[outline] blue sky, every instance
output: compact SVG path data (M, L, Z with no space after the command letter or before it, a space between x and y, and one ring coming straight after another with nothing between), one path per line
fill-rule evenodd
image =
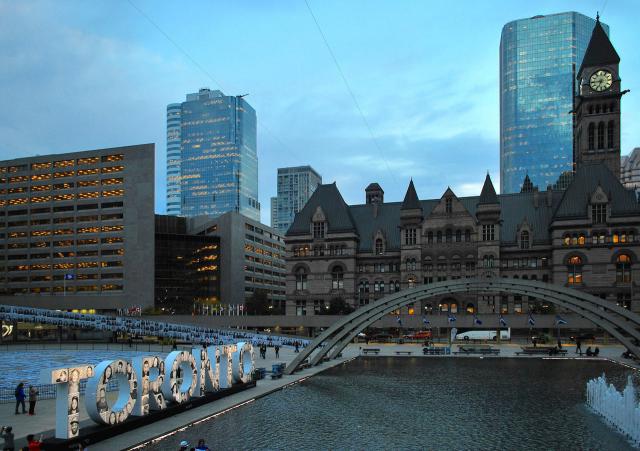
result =
M303 0L281 1L262 0L182 2L131 0L215 79L207 76L157 30L126 0L57 1L0 0L0 159L148 142L156 143L156 212L165 211L165 107L204 86L232 95L250 93L247 99L258 112L259 187L263 222L269 223L269 198L276 193L276 167L309 164L321 173L325 183L336 181L347 203L364 203L364 188L375 180L383 186L386 200L401 200L411 176L421 198L439 197L449 185L459 195L478 194L487 169L499 187L499 126L498 55L501 27L508 21L535 15L575 10L593 17L598 9L611 28L611 38L622 59L621 72L624 87L632 90L623 100L623 154L640 145L640 105L639 2L631 0L534 1L350 1L308 0L376 137L376 147L329 54Z

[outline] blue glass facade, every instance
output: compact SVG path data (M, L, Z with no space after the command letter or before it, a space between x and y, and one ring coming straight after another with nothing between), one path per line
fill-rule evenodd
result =
M571 112L573 105L575 72L580 66L595 24L594 19L575 12L569 12L518 20L508 23L503 27L500 46L500 159L501 193L519 192L527 173L533 184L542 189L557 182L561 173L572 170L573 160L573 122ZM608 34L608 26L603 24L604 29Z
M179 215L181 202L180 190L181 144L181 104L171 104L167 106L167 200L167 214L172 215Z
M241 96L225 96L222 92L202 89L197 93L187 95L187 101L180 104L179 118L180 122L179 138L180 142L179 179L180 215L188 217L202 215L219 216L230 211L238 212L254 220L260 220L260 205L258 201L258 176L256 112ZM169 162L168 164L168 213L170 196ZM168 117L168 147L170 135L173 139L177 135L170 131ZM173 106L169 105L168 114Z

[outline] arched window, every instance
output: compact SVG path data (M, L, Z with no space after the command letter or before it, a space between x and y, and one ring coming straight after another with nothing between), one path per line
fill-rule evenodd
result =
M594 106L590 105L588 107L588 114L593 114L593 107Z
M452 199L451 197L447 197L445 200L445 207L446 213L452 213Z
M358 289L360 294L364 294L369 293L369 282L366 280L362 280L359 282L359 286Z
M399 292L400 290L400 284L399 280L396 280L395 283L395 292Z
M472 314L476 313L475 307L473 303L468 303L466 307L466 312L470 314Z
M614 121L610 121L608 122L607 131L607 148L611 149L612 148L614 147Z
M598 126L597 143L597 148L600 149L604 149L605 143L605 127L604 122L599 122Z
M525 230L520 232L520 248L523 249L529 249L530 245L529 238L529 232Z
M331 273L332 275L332 289L337 290L345 289L344 288L344 274L343 269L339 266L334 266Z
M581 257L577 256L574 256L569 258L567 262L568 266L567 271L568 269L568 284L582 284L582 267L583 263Z
M296 290L300 291L308 289L307 288L307 274L305 269L303 268L298 268L296 272Z
M442 312L448 312L449 308L449 304L445 302L446 303L440 303L439 305L441 313Z
M598 115L601 111L601 105L599 104L597 104L595 108L596 115L597 113Z
M407 271L415 271L416 269L416 260L413 258L408 258L406 261L406 262Z
M446 229L446 241L447 243L451 243L452 241L452 230L450 229Z
M594 123L590 123L588 127L588 150L594 150L595 148L595 125Z
M616 282L627 283L631 282L631 259L627 254L622 254L617 257L616 262Z
M316 238L324 238L326 234L326 221L314 221L313 224L313 237Z
M378 255L380 255L384 253L384 248L383 241L381 238L377 238L375 242L375 253Z
M471 240L471 230L467 229L466 231L465 229L465 240L466 242L470 242Z
M380 281L375 281L374 284L374 292L376 293L380 292Z
M569 246L571 243L571 236L567 234L563 238L563 245L565 246Z
M456 230L456 235L455 241L457 242L461 242L462 240L462 233L460 229Z
M380 281L380 292L383 293L384 293L385 287L385 283L384 281Z
M433 242L433 232L431 231L429 231L427 235L427 240L428 244L432 244Z
M580 234L578 237L578 245L583 246L585 245L586 239L584 234Z
M410 275L407 280L408 286L408 288L412 288L415 287L417 278L414 275Z
M458 311L458 306L457 302L452 302L450 305L450 312L453 313L457 313Z
M437 243L441 243L442 241L442 233L441 231L437 231L437 236L436 234L437 238Z

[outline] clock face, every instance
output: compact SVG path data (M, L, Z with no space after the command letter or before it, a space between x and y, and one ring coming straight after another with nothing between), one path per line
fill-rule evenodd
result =
M591 75L590 80L590 86L594 91L601 92L605 90L610 88L612 84L612 75L609 71L603 70L599 70Z

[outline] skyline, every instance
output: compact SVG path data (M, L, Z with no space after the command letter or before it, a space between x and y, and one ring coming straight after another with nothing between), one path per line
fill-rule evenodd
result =
M90 7L78 2L41 2L23 3L0 1L0 50L9 57L0 72L0 93L10 107L3 110L0 123L0 159L151 142L156 142L156 213L165 212L166 105L202 87L223 90L228 96L249 93L248 101L258 112L259 193L262 223L269 224L269 199L276 194L277 167L310 165L323 175L325 184L336 181L348 204L364 203L364 187L378 181L389 201L400 201L412 176L420 198L440 197L449 184L457 195L479 195L487 169L499 187L499 45L501 28L510 20L574 10L594 18L598 9L623 60L621 66L622 84L632 92L622 102L622 155L640 145L640 131L630 125L638 122L640 102L635 94L640 64L632 46L637 40L632 11L640 11L640 3L603 1L575 2L502 3L492 11L467 1L452 5L409 3L402 11L383 1L376 8L364 9L364 3L309 3L378 141L374 144L304 2L221 4L218 11L206 3L182 6L131 0L197 63L197 66L128 2L93 2ZM218 12L223 19L212 26L206 19ZM437 19L438 27L423 27L429 20ZM243 26L238 30L236 17L243 17ZM218 84L196 66L211 74Z

